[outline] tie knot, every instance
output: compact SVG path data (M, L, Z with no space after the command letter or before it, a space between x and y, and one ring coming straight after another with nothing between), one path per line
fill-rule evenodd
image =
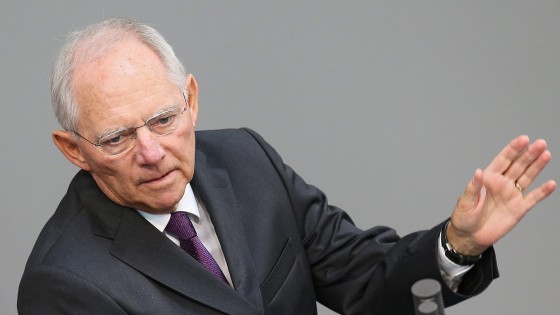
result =
M178 211L171 213L171 217L165 229L165 231L171 234L176 237L180 240L189 240L197 236L196 230L194 228L191 221L186 212Z

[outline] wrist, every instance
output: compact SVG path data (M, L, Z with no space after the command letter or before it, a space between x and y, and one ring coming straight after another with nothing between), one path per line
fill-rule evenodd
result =
M456 264L466 266L474 264L479 261L482 257L482 252L485 251L480 249L475 246L470 246L456 247L457 242L454 243L448 239L449 235L456 236L451 230L450 234L450 219L443 227L441 233L441 243L444 250L445 256L451 261Z

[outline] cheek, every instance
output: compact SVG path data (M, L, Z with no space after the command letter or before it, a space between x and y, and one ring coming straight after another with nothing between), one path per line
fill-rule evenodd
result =
M90 171L96 176L98 184L102 184L105 188L104 190L109 190L112 195L116 196L120 199L126 199L135 194L138 188L134 176L135 173L130 161L124 161L120 162L115 161L115 164L110 166L104 165L95 170Z
M133 174L131 166L133 162L125 157L121 157L116 159L109 159L104 155L96 154L94 153L86 157L90 168L90 172L96 175L106 183L115 186L114 183L125 185L129 183L131 174Z
M190 121L189 119L188 121L186 121L184 126L178 130L177 129L177 134L179 137L186 138L192 138L194 133L194 127Z
M169 151L178 161L189 180L192 175L194 166L195 154L195 139L193 130L191 128L190 130L184 129L177 133L173 146Z
M85 147L81 146L80 151L86 162L89 167L88 171L95 172L99 172L105 169L108 173L111 163L107 159L105 155L102 153L100 149L93 146Z
M189 156L194 150L195 145L194 140L194 131L189 123L189 127L181 130L176 133L176 137L174 143L176 147L176 152L180 152L183 156L183 158L188 158L189 160L193 159ZM187 161L182 161L185 162Z

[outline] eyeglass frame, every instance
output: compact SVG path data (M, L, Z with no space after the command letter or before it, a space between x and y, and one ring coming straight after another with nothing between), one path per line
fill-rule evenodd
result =
M149 118L145 120L144 124L136 127L129 127L114 133L119 133L125 131L132 131L133 139L136 140L137 138L137 130L142 127L146 126L150 132L153 132L148 123L151 120L166 112L165 111L153 115L149 117ZM101 144L99 139L96 144L89 140L76 131L74 130L68 130L78 136L92 145L98 148L103 148L103 144ZM183 98L185 102L186 106L176 115L180 115L184 113L188 108L188 99L185 91L182 91ZM103 152L111 157L118 156L127 152L136 146L134 141L134 144L125 150L116 154L110 154L103 150ZM165 134L157 134L163 136L169 135L176 130L170 132Z

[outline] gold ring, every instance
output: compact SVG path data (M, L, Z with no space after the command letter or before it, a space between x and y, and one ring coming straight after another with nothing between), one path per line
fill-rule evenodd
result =
M525 187L524 189L516 180L515 185L515 186L522 194L525 190Z

